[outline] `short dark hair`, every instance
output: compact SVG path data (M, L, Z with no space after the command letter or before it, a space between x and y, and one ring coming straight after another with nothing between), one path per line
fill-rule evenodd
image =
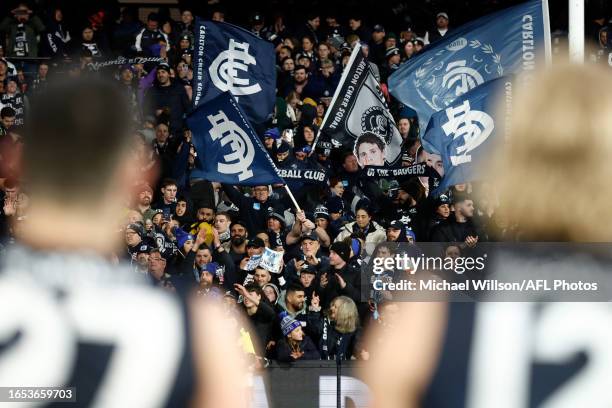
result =
M263 291L261 287L258 284L254 283L250 283L246 285L245 286L245 290L248 292L254 292L258 295L262 297L264 296Z
M175 179L170 178L166 178L164 179L163 179L161 184L161 188L165 188L171 185L177 186L178 188L178 184Z
M315 11L312 11L308 12L306 17L308 21L316 19L317 17L320 18L320 13L319 13Z
M221 212L216 213L216 216L223 215L221 216L225 216L230 223L232 222L232 218L230 214L229 213L225 211L221 211Z
M27 180L30 193L61 205L93 204L98 202L101 192L110 187L117 164L127 154L129 144L133 139L129 137L129 109L125 97L113 81L90 78L72 78L52 81L48 87L32 98L30 114L24 136L23 165L23 179Z
M6 106L0 110L0 116L1 118L10 117L14 117L16 116L16 112L15 111L12 107L8 106Z
M212 249L206 243L202 243L198 248L199 249L195 252L197 253L197 251L206 250L207 250L212 253Z
M355 147L355 151L358 152L360 145L364 143L376 144L382 152L384 150L385 146L385 144L381 138L373 133L369 132L367 132L362 134L362 135L358 137Z
M453 197L453 204L457 204L467 200L473 201L473 200L472 196L467 193L463 192L454 192Z
M298 71L299 70L303 69L306 73L308 72L305 66L303 65L296 65L294 68L294 73Z
M291 293L300 291L304 292L305 290L304 286L301 284L296 282L289 285L286 291L286 296L290 294Z
M342 163L345 163L346 159L351 156L355 156L353 152L353 151L346 150L342 155Z

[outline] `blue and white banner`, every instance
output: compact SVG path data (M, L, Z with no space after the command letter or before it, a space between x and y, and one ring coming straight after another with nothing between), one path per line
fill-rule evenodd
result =
M261 39L241 28L227 23L208 21L197 19L195 28L194 73L194 91L193 100L194 108L202 104L207 103L222 93L229 92L236 98L251 123L255 125L264 122L271 117L275 101L276 73L274 47L270 42Z
M439 153L442 158L444 173L439 187L433 192L434 196L444 191L453 185L486 178L486 174L482 170L493 149L503 147L504 142L509 135L511 125L512 99L513 85L511 77L502 77L484 84L461 96L445 109L432 116L422 139L425 150L431 153Z
M449 106L455 99L488 81L510 74L521 74L520 81L528 81L536 68L542 61L550 59L550 30L548 22L548 13L547 0L533 0L480 18L453 30L440 40L429 47L421 54L411 59L401 66L389 79L388 83L391 94L404 104L411 107L417 111L422 129L426 126L431 115Z
M278 171L238 104L229 92L225 92L199 107L188 116L187 123L193 134L193 142L197 152L196 167L191 173L191 178L202 178L207 180L236 185L246 185L250 186L276 184L284 184L283 180L278 176Z

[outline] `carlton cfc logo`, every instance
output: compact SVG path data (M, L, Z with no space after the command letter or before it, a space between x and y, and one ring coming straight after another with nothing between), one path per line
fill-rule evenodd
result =
M454 166L472 162L472 157L469 153L486 141L493 131L495 127L492 117L485 112L471 109L470 101L466 100L459 106L446 108L446 113L448 120L442 127L445 134L458 142L455 147L455 153L450 156L451 163ZM458 143L463 142L463 144Z
M496 52L492 45L482 43L478 40L471 40L461 37L439 50L416 70L414 84L419 97L434 111L439 111L444 109L448 106L457 98L489 80L503 76L504 72L500 54Z
M223 92L229 91L235 96L241 96L259 93L262 89L258 83L250 84L249 79L239 77L239 71L248 73L248 65L256 65L256 61L254 57L249 54L249 43L245 42L240 42L230 39L229 42L228 50L221 52L213 62L209 68L209 74L214 85Z
M249 168L253 161L255 154L255 150L251 140L244 130L234 122L228 119L227 115L220 110L217 115L210 115L206 117L213 126L209 132L210 136L213 141L220 141L222 147L229 146L232 152L223 156L224 162L218 162L217 169L220 173L237 175L239 182L253 177L253 171Z

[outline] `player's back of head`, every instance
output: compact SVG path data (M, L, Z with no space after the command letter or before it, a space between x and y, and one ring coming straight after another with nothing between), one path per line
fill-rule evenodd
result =
M24 141L23 176L28 185L32 196L51 201L59 205L92 202L111 187L111 181L127 151L128 137L129 111L127 103L123 96L113 83L102 80L87 78L54 81L41 93L33 98Z
M487 172L491 175L500 194L499 199L510 218L519 222L525 238L530 240L579 241L609 241L611 236L609 228L599 220L607 218L612 192L608 178L612 171L612 91L612 76L601 68L593 66L560 65L541 71L528 86L519 87L514 99L511 136L509 140L488 165Z

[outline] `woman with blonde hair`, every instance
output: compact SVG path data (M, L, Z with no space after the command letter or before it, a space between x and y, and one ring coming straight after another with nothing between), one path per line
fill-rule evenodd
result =
M338 357L343 360L350 360L359 350L358 345L361 335L361 331L359 325L359 316L355 302L350 298L346 296L338 296L332 300L328 311L319 322L319 327L315 327L315 334L318 330L319 344L319 350L323 360L333 360Z

